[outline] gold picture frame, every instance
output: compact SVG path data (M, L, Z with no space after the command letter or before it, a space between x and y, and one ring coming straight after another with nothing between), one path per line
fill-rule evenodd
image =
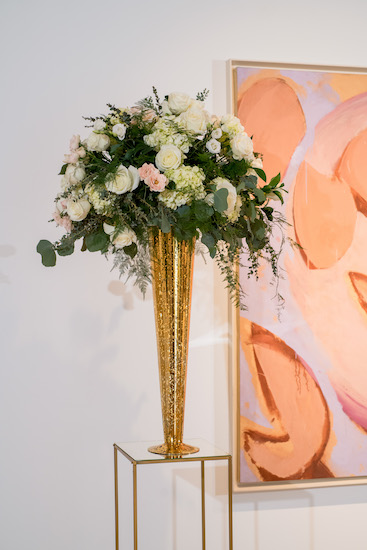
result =
M359 180L364 149L367 145L367 68L289 64L231 60L227 64L227 95L230 112L239 117L255 143L266 142L266 122L257 129L254 115L237 108L245 98L265 117L270 113L269 124L277 125L283 116L291 131L304 125L304 132L294 138L285 163L284 149L278 153L289 195L284 211L293 228L290 235L303 247L298 252L287 248L285 261L286 279L281 284L286 293L281 325L274 321L267 310L267 279L261 286L266 290L256 291L257 312L251 302L251 286L248 295L250 302L247 318L230 304L232 387L232 449L234 469L234 492L264 491L367 484L367 377L364 378L360 362L367 351L361 335L367 332L367 264L360 257L361 238L367 235L367 184L365 196ZM270 356L283 374L284 384L289 379L290 389L294 381L284 365L293 354L297 361L298 376L303 377L297 387L311 402L300 407L295 399L293 408L283 400L283 412L292 418L280 417L270 422L266 410L270 397L264 398L264 383L275 405L275 416L280 415L276 400L269 389L269 377L275 385ZM344 232L339 225L324 248L338 239L338 233L350 233L348 242L340 236L335 261L323 253L322 236L316 239L310 219L317 225L319 218L331 209L336 216L327 218L331 224L341 216L346 216ZM244 403L243 389L245 385L254 387L247 404L249 412L241 432L241 421ZM303 414L312 402L312 392L315 407L327 411L314 417ZM320 205L330 180L333 184L324 209ZM328 300L328 274L337 281ZM259 356L262 352L270 363L263 372ZM292 124L292 115L301 111L304 119ZM353 364L347 364L348 350L353 344ZM289 105L281 99L284 89L290 98ZM328 156L331 173L322 170ZM312 200L318 215L312 218ZM335 318L335 312L339 304L341 317ZM305 434L297 433L296 421ZM343 213L342 208L350 210L350 217ZM297 451L297 445L306 447L303 451ZM359 115L365 104L366 115ZM293 426L288 434L284 425ZM271 100L278 102L272 111ZM277 144L277 136L268 139ZM249 372L242 374L243 364ZM277 388L274 394L279 396L281 389ZM278 434L272 440L272 429ZM328 330L323 328L330 319ZM325 440L321 436L324 432L328 434ZM248 457L243 449L247 444ZM282 479L278 472L286 473ZM259 372L264 382L259 382ZM316 450L312 456L312 444ZM320 428L320 417L324 423Z

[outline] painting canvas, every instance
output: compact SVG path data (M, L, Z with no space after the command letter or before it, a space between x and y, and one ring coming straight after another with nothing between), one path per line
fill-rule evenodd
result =
M258 282L247 279L246 266L240 267L240 279L247 296L247 311L234 312L234 455L236 466L236 487L240 490L266 490L339 484L367 483L367 71L363 69L279 65L231 62L230 67L234 113L239 117L248 134L253 137L254 150L262 153L264 169L269 178L280 172L288 193L284 205L278 204L289 223L281 261L283 276L276 288L265 265L261 266ZM279 310L276 295L284 297L284 305ZM273 236L274 243L281 245L280 233Z

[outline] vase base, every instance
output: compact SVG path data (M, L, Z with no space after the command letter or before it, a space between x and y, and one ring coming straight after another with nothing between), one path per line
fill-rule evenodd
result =
M160 445L149 447L148 451L152 453L172 457L179 457L183 455L192 454L198 452L200 448L182 443L175 448L174 449L170 446L165 443Z

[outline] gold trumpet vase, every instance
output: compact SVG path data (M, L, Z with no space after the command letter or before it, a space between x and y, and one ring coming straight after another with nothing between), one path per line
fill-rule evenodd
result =
M159 372L164 439L164 444L148 448L149 452L169 456L179 456L197 452L199 449L183 443L183 432L185 401L188 348L194 251L195 239L188 241L178 241L171 233L164 233L157 228L151 228L149 238L157 343Z

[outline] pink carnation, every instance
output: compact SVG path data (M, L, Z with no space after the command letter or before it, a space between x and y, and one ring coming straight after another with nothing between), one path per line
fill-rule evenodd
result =
M70 233L72 229L72 222L68 215L65 215L61 217L59 212L56 210L53 215L53 218L57 225L62 227L67 231L65 232Z
M167 178L164 174L160 173L158 169L152 164L145 163L138 170L140 178L144 181L146 185L148 185L151 191L162 192L166 186L168 182Z

